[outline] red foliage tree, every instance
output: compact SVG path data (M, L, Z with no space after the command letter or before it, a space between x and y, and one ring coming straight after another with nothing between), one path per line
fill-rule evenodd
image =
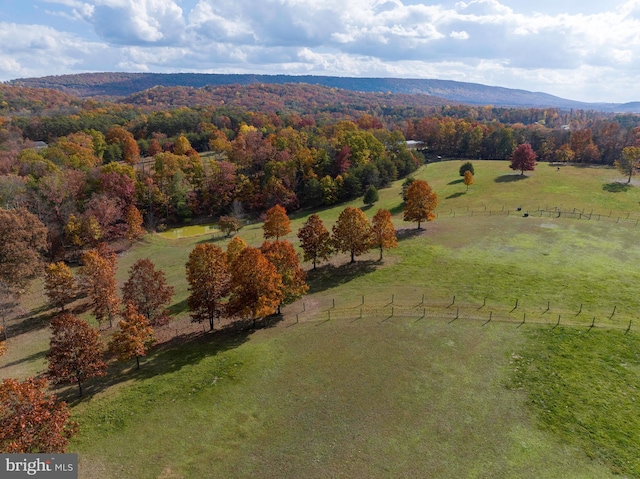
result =
M50 351L46 354L49 362L47 376L56 384L77 384L79 389L79 396L83 394L82 384L88 379L105 375L106 364L103 360L103 346L98 332L93 329L84 321L69 313L63 313L51 321L52 335L50 342Z
M22 381L6 377L0 385L0 453L21 453L25 454L46 453L64 453L70 440L78 431L78 424L70 420L70 414L66 402L58 402L55 396L46 396L46 380L30 378Z
M514 152L511 158L510 168L514 170L520 170L522 175L524 175L524 171L533 171L535 168L537 155L536 154L529 143L525 143L519 145Z
M303 251L303 261L313 261L313 269L316 269L316 264L318 260L328 260L333 251L331 240L331 236L318 215L312 213L308 218L304 225L299 230L297 235L301 242L300 246Z
M138 312L145 316L151 325L155 326L159 326L167 323L169 319L169 312L166 308L170 303L174 294L174 287L167 284L165 272L161 270L156 270L152 261L148 259L140 259L133 264L129 270L129 276L122 289L124 303L132 303Z
M230 276L226 253L215 244L205 243L196 246L189 256L186 266L186 275L189 286L190 295L187 300L191 313L192 321L200 323L207 320L211 331L214 327L214 320L226 311L226 306L222 301L229 293L231 276Z

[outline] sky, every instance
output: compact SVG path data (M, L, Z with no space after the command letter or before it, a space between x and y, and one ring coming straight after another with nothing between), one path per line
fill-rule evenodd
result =
M0 80L90 72L151 72L244 73L365 77L424 78L461 81L550 93L568 99L593 102L619 102L640 101L640 0L471 0L465 1L367 0L0 0Z

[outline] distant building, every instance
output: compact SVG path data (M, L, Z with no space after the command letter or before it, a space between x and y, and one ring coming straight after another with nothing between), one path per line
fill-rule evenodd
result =
M407 140L406 143L406 147L409 149L419 149L423 147L424 143L420 141L412 140Z

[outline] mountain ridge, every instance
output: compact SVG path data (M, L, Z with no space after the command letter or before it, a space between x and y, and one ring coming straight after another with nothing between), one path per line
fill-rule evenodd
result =
M640 112L640 102L619 103L590 103L565 99L547 93L449 80L392 78L318 76L310 75L221 74L195 73L138 73L104 72L16 79L4 83L8 85L55 89L81 97L126 97L156 86L182 86L199 88L209 85L215 86L236 84L240 85L302 83L368 93L383 93L424 94L455 102L476 105L488 105L510 107L552 107L564 109L575 109L625 113Z

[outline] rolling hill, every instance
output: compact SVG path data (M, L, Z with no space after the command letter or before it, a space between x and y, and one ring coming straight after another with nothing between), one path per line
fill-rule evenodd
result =
M587 103L569 100L544 93L490 86L480 84L432 79L364 78L318 76L261 75L251 74L208 74L186 73L167 74L151 73L115 73L91 73L18 79L8 82L9 85L37 88L47 88L54 89L82 97L108 96L115 97L126 97L156 86L184 86L198 88L206 86L268 84L302 83L367 93L418 94L439 97L449 101L472 104L517 107L549 107L617 112L640 112L640 104L636 102L623 104L603 103Z

